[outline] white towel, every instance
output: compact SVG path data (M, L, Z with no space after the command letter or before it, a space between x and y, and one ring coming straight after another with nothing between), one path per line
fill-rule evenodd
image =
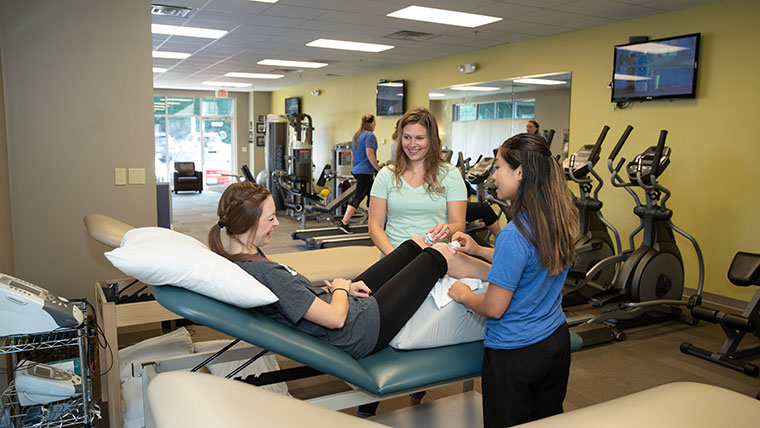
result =
M467 285L473 291L486 287L488 283L475 278L470 278L456 279L447 275L438 281L431 291L430 295L439 309L442 308L453 300L448 295L449 288L457 281L459 281Z

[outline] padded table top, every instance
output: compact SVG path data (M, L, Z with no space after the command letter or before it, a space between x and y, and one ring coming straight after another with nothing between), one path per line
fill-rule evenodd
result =
M388 347L374 354L357 360L334 346L272 320L254 311L238 308L181 288L170 286L150 286L151 292L161 305L191 321L203 325L299 362L313 368L332 375L374 394L383 395L427 385L479 374L481 369L483 349L482 341L421 350L401 351Z

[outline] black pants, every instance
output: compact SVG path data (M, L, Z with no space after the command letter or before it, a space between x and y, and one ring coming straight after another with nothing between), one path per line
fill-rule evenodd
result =
M356 180L356 191L349 205L353 206L354 208L358 208L363 199L367 197L371 190L374 180L373 175L367 174L353 174Z
M563 412L563 402L566 394L570 365L570 340L568 327L566 322L547 338L535 344L519 349L506 350L485 348L484 353L482 375L484 427L503 427L516 425L558 414Z
M422 304L437 280L444 276L448 268L445 258L438 252L431 248L421 249L414 241L407 240L353 280L363 281L371 290L378 303L381 319L378 339L372 353L384 349ZM358 413L367 416L375 414L379 401L359 406Z
M466 221L471 222L477 220L482 219L487 226L489 226L498 220L498 216L494 212L490 205L484 202L468 202L466 209Z
M363 281L372 291L371 295L375 298L378 304L380 315L380 324L379 335L373 353L385 347L401 329L422 304L437 281L446 274L448 268L446 260L439 252L431 248L421 249L413 240L406 240L393 251L371 266L352 281Z

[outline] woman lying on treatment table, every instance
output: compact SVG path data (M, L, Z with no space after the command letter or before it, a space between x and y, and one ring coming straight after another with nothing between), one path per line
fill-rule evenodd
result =
M260 248L270 243L272 231L279 223L275 215L275 204L268 190L262 186L251 182L237 182L229 186L220 199L217 213L219 220L208 233L209 249L234 262L272 291L280 299L273 304L254 309L275 320L332 344L357 359L383 349L393 338L419 308L437 281L447 273L455 277L474 277L473 266L456 261L463 256L452 256L447 244L426 245L422 237L411 238L352 280L337 278L322 288L312 286L310 281L287 266L267 260ZM229 238L229 248L225 249L220 236L223 229Z

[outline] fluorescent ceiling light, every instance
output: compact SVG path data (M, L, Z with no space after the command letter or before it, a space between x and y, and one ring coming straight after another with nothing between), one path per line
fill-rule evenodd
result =
M435 93L431 92L430 94L429 92L429 97L432 98L440 98L445 96L445 94L443 93Z
M275 3L276 3L280 0L248 0L254 2L268 3L272 4Z
M261 61L256 64L260 65L279 66L297 68L321 68L329 65L325 63L310 62L300 61L280 60L272 59L266 59Z
M152 51L152 57L155 58L179 59L186 59L192 55L189 53L175 52L165 51Z
M181 36L205 38L216 39L223 37L228 31L201 28L158 24L152 24L152 33L157 34L164 34Z
M393 87L403 87L404 84L401 82L385 82L383 83L379 83L378 86Z
M473 28L503 20L502 18L440 9L416 6L410 6L391 13L387 14L388 17L392 17L419 21L436 23Z
M209 81L205 81L201 83L203 85L221 87L229 87L240 88L249 87L253 85L249 83L235 82L221 82Z
M688 49L686 47L676 46L660 43L645 43L630 46L626 46L620 47L618 49L637 52L655 54L663 54L672 53Z
M456 86L450 88L451 90L464 91L487 92L500 90L502 88L498 87L494 87L472 86Z
M614 75L614 79L616 80L637 81L647 80L651 80L651 78L650 77L631 75L616 73Z
M376 53L388 50L394 48L394 46L388 45L357 42L326 39L318 39L306 44L306 46L323 48L336 49Z
M279 79L285 76L281 74L271 74L255 73L233 72L229 72L223 76L230 77L246 78L255 79Z
M162 73L167 71L167 68L153 67L152 69L153 73Z
M562 85L568 82L557 80L546 79L528 78L523 78L521 79L515 79L514 82L517 83L527 84L544 85Z

